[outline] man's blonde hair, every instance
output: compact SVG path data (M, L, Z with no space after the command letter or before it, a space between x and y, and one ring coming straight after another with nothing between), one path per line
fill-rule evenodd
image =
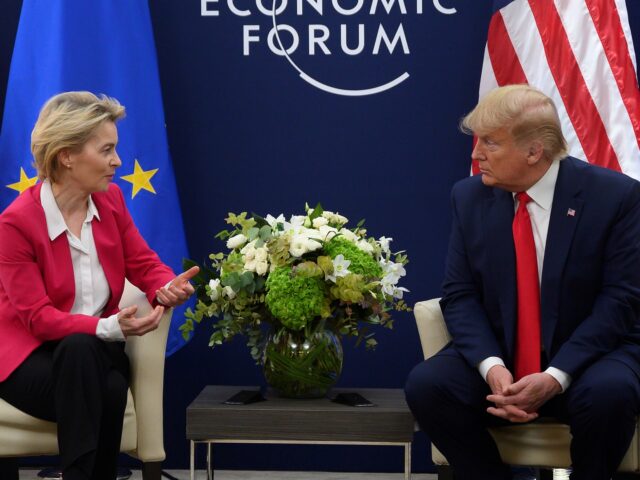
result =
M84 91L66 92L54 96L48 100L42 108L31 135L31 150L34 158L34 162L40 179L50 178L54 182L58 179L60 167L57 157L62 150L67 149L74 151L80 150L104 121L110 121L115 122L125 116L125 109L117 100L103 95L99 97L90 92Z
M567 144L561 129L558 113L552 100L542 92L527 85L510 85L496 88L484 96L473 110L461 120L460 128L463 132L482 136L501 128L506 128L514 138L518 146L525 146L534 140L541 141L545 157L550 160L559 159L567 155Z

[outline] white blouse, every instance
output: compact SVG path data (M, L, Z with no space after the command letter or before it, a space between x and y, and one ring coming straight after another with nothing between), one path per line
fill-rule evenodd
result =
M100 216L90 195L89 197L87 215L82 225L80 238L76 237L69 229L55 200L49 180L44 180L41 190L41 202L45 215L49 237L52 241L62 234L66 233L70 249L75 283L75 297L70 313L75 313L93 316L101 316L110 296L110 289L98 256L92 230L92 222L94 217L100 222ZM125 338L120 328L116 313L108 317L99 319L96 330L96 336L107 341L124 341Z

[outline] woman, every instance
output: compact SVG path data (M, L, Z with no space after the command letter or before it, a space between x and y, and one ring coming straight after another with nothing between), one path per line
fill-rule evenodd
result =
M165 307L174 307L184 302L195 291L188 281L199 271L193 268L177 277L148 246L133 223L120 190L112 181L121 161L116 151L118 140L116 122L124 116L124 108L116 100L105 97L99 98L88 92L69 92L54 96L44 105L32 133L32 152L41 182L22 193L0 216L0 397L26 413L58 424L58 440L64 480L114 479L129 379L128 360L124 352L124 341L128 336L145 334L157 328ZM126 278L145 292L154 309L146 316L136 317L136 305L118 309ZM17 478L17 466L12 474Z

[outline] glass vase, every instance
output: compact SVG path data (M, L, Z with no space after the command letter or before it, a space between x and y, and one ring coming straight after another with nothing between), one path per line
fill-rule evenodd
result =
M270 334L265 346L263 359L264 375L268 385L280 396L291 398L317 398L324 397L330 389L337 381L341 373L343 360L343 352L339 336L327 329L322 329L312 332L283 330Z

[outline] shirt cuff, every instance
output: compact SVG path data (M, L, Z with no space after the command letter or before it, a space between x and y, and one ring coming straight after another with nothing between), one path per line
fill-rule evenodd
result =
M113 342L114 341L125 341L125 338L120 327L118 320L118 314L114 314L106 318L100 318L97 325L96 332L96 336L101 339L107 341Z
M545 372L552 376L560 385L562 389L563 394L569 387L572 381L571 376L565 372L554 367L548 367Z
M168 306L162 302L158 299L157 294L156 297L156 301L158 304L164 306ZM171 280L165 284L163 288L168 288L171 283L173 280L173 279Z
M502 359L498 357L493 356L487 358L479 363L477 367L483 379L487 382L487 375L490 369L494 366L499 365L505 367L505 365Z

